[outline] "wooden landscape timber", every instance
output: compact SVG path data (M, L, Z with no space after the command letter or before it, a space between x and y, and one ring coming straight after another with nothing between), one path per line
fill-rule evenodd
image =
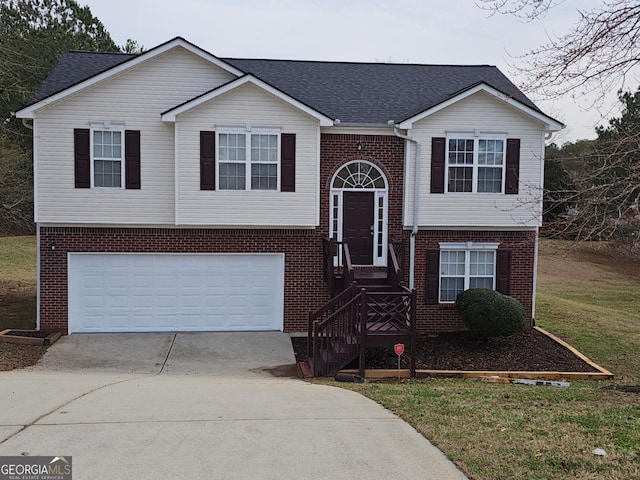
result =
M552 334L539 327L532 327L536 330L545 335L569 350L580 359L596 370L596 372L573 372L551 371L474 371L452 370L438 370L416 369L416 378L440 377L457 378L479 378L496 377L508 379L555 380L575 380L586 379L609 380L615 377L612 373L594 362L570 345ZM366 380L406 379L411 377L409 369L368 369L364 371ZM353 374L360 372L356 369L346 369L339 372Z

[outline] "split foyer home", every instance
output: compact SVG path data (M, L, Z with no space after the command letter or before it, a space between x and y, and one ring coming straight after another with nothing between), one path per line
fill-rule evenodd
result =
M564 126L541 111L493 65L421 65L219 58L180 37L138 55L69 51L54 68L31 103L16 114L34 131L35 219L38 237L38 327L75 332L222 331L254 330L307 331L310 312L319 310L353 283L375 291L414 292L402 302L417 332L432 333L464 329L453 304L459 292L474 287L494 288L521 301L533 323L538 231L541 219L545 136Z

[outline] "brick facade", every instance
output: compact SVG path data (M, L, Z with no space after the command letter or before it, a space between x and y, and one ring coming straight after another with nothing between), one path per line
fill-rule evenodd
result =
M426 251L439 248L439 242L500 242L499 249L509 250L511 254L510 271L510 295L522 303L527 314L528 325L532 326L533 321L531 317L535 250L535 231L514 231L510 232L498 231L437 231L420 231L416 239L415 274L415 285L417 290L418 304L417 314L418 330L433 333L461 330L466 329L452 304L427 305L425 284L426 270Z
M388 234L389 238L399 237L403 235L402 215L405 147L403 139L393 136L361 135L329 134L321 134L320 196L320 223L319 230L323 236L329 234L329 199L332 177L343 165L355 160L366 160L376 165L386 176L388 183ZM357 150L359 144L362 150Z
M61 329L66 332L68 315L67 294L67 252L188 253L285 253L284 331L306 331L308 312L322 306L330 297L322 277L322 250L320 238L315 230L176 229L166 228L100 228L78 227L40 227L40 320L42 329ZM50 249L55 242L55 251Z
M42 329L67 329L67 252L201 253L285 253L284 331L306 331L308 312L322 306L330 297L322 276L322 248L320 237L329 233L329 195L331 178L341 166L353 160L366 160L378 166L388 180L388 239L400 237L406 239L405 260L405 274L408 270L409 232L403 229L402 216L405 152L404 140L393 136L321 134L320 202L320 226L315 230L255 229L114 228L110 227L40 227L40 319ZM510 286L511 294L523 304L531 322L531 313L534 267L535 231L437 231L419 231L416 241L415 283L418 294L417 316L419 332L434 333L465 329L457 313L450 305L426 305L425 295L426 251L439 248L438 242L500 242L499 248L511 251L511 265Z

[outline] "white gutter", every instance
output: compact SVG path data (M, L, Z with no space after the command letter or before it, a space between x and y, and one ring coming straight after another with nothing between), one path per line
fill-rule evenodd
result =
M402 134L398 131L398 127L394 123L394 135L407 141L415 143L416 149L416 153L414 179L414 193L412 229L410 237L410 250L409 283L409 288L414 289L415 265L415 238L418 232L418 223L419 203L420 193L419 195L420 174L420 143L413 138Z

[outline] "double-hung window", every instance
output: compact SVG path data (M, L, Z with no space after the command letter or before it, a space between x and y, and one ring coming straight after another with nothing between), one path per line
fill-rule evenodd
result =
M460 292L473 288L479 288L496 289L496 251L498 247L498 243L440 243L440 283L439 301L443 303L454 302Z
M109 187L122 188L123 184L124 144L123 146L124 132L121 130L104 130L95 129L91 130L93 178L93 187Z
M220 190L279 190L279 182L280 134L275 132L238 133L234 132L218 132L218 185Z
M446 168L447 179L446 183L448 192L504 193L506 151L505 144L505 138L501 136L475 136L454 135L447 137Z

